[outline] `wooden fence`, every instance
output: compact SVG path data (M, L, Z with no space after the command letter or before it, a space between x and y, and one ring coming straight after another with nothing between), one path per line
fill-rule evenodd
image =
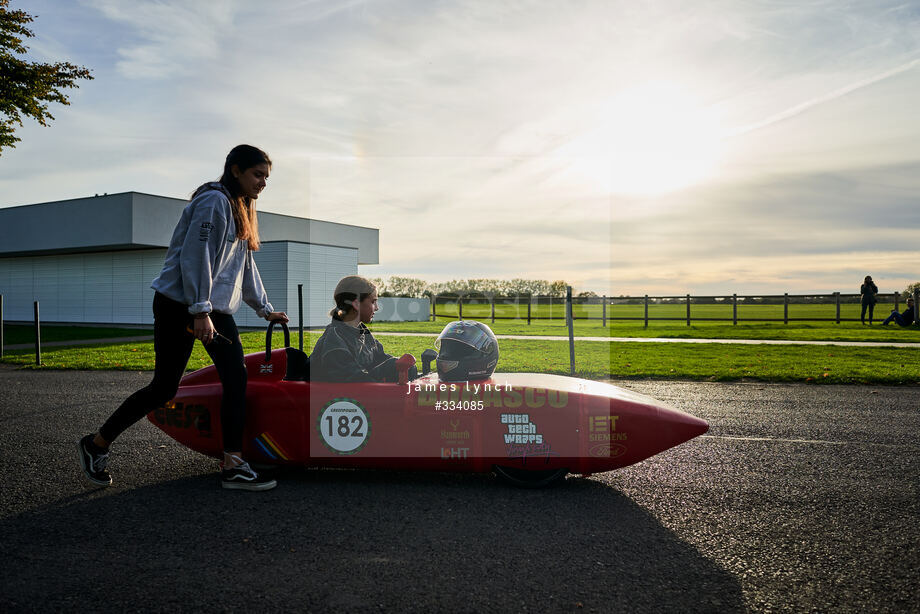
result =
M642 321L646 327L652 321L681 321L690 326L693 321L745 322L832 322L861 321L860 294L818 294L794 295L786 293L781 295L652 296L588 297L575 297L572 304L574 320L599 320L605 327L609 321ZM565 320L565 298L541 296L506 297L477 294L432 297L430 318L491 320L521 320L530 324L535 320ZM899 293L879 294L872 321L882 321L892 309L901 310L903 303ZM920 304L919 298L915 292L915 305Z

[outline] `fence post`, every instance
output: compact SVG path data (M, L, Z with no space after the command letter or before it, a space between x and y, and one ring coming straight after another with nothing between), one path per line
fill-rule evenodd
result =
M491 298L491 322L494 326L495 318L495 295L493 294Z
M458 319L462 321L463 320L462 311L462 296L458 295Z
M40 332L39 303L38 301L34 301L34 318L35 340L36 365L41 366L41 355Z
M733 325L737 325L737 295L735 292L733 295Z
M840 322L840 292L835 292L836 316L836 323L839 324Z
M606 328L606 316L607 302L607 298L605 294L602 298L603 303L602 304L602 326Z
M898 311L899 309L899 292L895 292L894 295L894 301L893 299L894 306L894 310ZM2 297L0 297L0 305L2 305Z
M297 289L298 295L299 333L299 347L300 351L303 351L304 336L303 329L303 284L298 284Z
M431 302L431 316L430 314L431 321L436 321L437 314L436 313L436 305L438 296L433 294Z
M527 324L530 325L531 323L531 310L533 298L533 294L528 295L527 312Z
M913 294L914 302L914 322L920 324L920 289L915 289Z
M571 286L568 286L566 292L566 310L569 338L570 370L570 375L575 376L574 340L574 336L572 300L572 290Z
M3 349L4 343L3 330L4 326L3 319L3 296L4 295L0 294L0 358L4 357L3 356Z
M649 298L647 294L644 297L644 327L647 328L649 319L648 313L649 311Z
M788 292L784 294L784 324L788 324L788 315L789 297Z
M687 303L686 314L687 322L687 326L691 326L691 312L690 303L691 299L690 294L687 294L686 297Z

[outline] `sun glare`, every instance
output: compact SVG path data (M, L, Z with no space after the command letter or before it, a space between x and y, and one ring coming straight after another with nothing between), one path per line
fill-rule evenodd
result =
M610 193L652 196L676 190L696 184L714 175L719 161L719 140L718 123L715 113L699 104L684 90L669 82L652 82L626 90L608 100L598 108L584 133L563 146L557 153L565 162L564 178Z

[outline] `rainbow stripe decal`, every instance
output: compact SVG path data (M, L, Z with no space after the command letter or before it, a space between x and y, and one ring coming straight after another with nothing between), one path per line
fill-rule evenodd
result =
M285 460L289 460L289 458L278 444L266 433L262 433L260 436L256 437L253 441L257 448L265 454L269 458L275 460L280 459Z

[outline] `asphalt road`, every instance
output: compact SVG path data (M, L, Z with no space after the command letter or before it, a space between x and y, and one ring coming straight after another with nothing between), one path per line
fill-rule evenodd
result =
M874 611L920 611L920 388L640 382L622 384L709 420L710 433L635 466L585 479L571 477L560 487L536 491L507 488L488 475L301 470L282 475L278 489L264 493L222 491L216 484L215 462L182 448L144 420L119 439L110 466L116 485L98 490L84 483L76 460L75 439L96 427L128 393L148 382L149 374L122 372L31 372L0 368L0 504L0 611L457 611L461 612Z

